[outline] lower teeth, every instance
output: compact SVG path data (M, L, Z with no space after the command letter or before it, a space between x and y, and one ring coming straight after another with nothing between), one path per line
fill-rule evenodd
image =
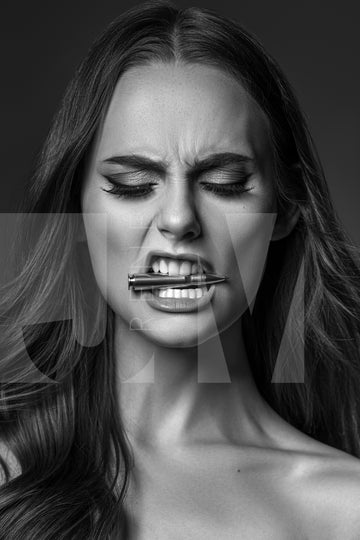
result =
M199 288L177 288L155 289L154 293L161 298L200 298L208 291L207 287L203 287Z

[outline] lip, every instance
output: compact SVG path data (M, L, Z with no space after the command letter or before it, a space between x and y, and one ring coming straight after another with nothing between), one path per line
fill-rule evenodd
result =
M172 253L159 250L149 251L145 261L146 267L145 272L149 269L154 258L162 257L167 258L171 258L175 260L186 260L200 264L206 273L208 272L210 273L214 272L213 266L205 258L198 254L181 252L177 253Z
M186 313L197 312L205 308L209 305L214 295L215 289L215 285L211 285L206 293L200 298L162 298L154 295L151 290L142 292L145 300L151 307L157 310L175 313Z

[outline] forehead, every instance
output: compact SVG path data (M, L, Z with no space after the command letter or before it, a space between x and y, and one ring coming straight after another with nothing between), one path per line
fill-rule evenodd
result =
M117 152L135 153L139 152L167 159L191 160L195 155L200 158L211 152L232 151L242 151L253 157L259 157L268 148L268 121L263 112L239 82L234 77L214 67L201 65L169 64L160 63L130 69L122 75L117 84L101 129L98 135L98 152L103 159Z

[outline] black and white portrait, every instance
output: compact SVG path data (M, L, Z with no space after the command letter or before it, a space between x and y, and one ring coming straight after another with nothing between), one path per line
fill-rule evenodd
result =
M347 9L286 3L196 4L155 0L143 3L83 3L7 5L2 52L4 57L0 251L0 535L3 540L118 540L356 540L360 538L360 282L358 197L359 39L354 5Z

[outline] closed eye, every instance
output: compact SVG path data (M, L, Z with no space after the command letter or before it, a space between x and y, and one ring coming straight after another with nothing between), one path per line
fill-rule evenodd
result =
M248 180L251 175L242 168L238 170L233 169L229 170L215 168L204 172L199 175L198 184L200 190L209 192L216 195L224 197L236 197L254 188L246 187ZM131 173L118 173L111 175L103 175L111 187L107 189L102 188L102 190L120 198L138 198L145 197L153 193L155 188L158 184L158 176L156 172L152 172L147 170L143 171L139 170Z
M207 171L201 174L201 180L200 185L203 190L222 196L226 196L228 197L240 195L245 192L250 191L253 187L247 187L248 180L252 175L252 173L248 172L242 167L241 168L221 169L218 168Z
M246 188L242 183L237 182L235 183L229 183L225 184L219 183L201 183L200 185L202 190L210 192L221 196L228 197L238 196L253 189L253 187Z
M100 188L104 191L120 198L137 198L145 196L149 194L153 191L153 186L157 186L157 182L146 182L142 181L141 183L133 184L122 183L110 176L104 176L108 183L109 183L112 188L108 189ZM120 175L116 175L117 179Z

